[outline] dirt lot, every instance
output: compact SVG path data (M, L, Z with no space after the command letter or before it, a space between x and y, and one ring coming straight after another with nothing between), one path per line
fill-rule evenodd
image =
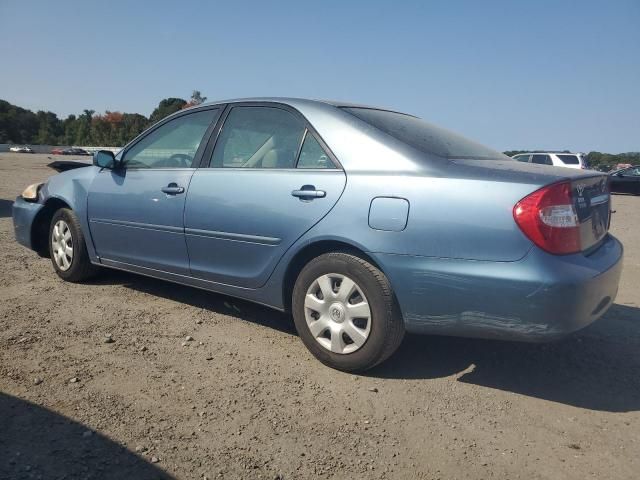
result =
M540 345L434 337L407 337L398 354L363 377L329 370L312 358L295 335L290 319L280 313L222 296L128 274L108 271L89 285L64 284L54 273L49 261L14 243L10 203L26 185L51 176L46 155L0 154L0 479L9 478L325 478L413 478L638 479L640 461L640 197L614 196L613 232L626 246L624 274L616 303L600 322L559 343ZM103 342L106 334L112 335L113 343Z

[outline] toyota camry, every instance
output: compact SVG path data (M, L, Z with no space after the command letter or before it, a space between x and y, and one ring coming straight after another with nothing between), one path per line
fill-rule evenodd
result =
M91 165L66 171L27 188L13 205L14 234L20 243L51 259L55 273L69 282L82 282L106 267L154 277L256 302L292 314L299 336L311 353L326 365L346 371L365 370L385 360L398 348L405 332L535 341L556 339L584 327L599 318L615 300L621 271L622 245L608 232L611 212L607 176L597 172L519 162L409 114L361 105L298 99L266 98L215 102L180 111L148 129L117 153L98 151Z

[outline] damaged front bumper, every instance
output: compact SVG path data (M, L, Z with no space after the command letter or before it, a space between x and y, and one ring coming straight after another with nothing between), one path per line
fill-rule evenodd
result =
M33 222L37 215L44 206L43 204L32 202L28 202L20 196L18 196L13 204L12 211L14 230L15 237L18 243L28 248L33 249L32 229Z

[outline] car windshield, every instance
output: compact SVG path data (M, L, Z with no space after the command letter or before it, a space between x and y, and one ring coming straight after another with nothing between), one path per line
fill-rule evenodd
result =
M368 108L356 107L341 107L346 111L402 142L423 152L446 158L489 160L512 160L510 157L479 144L447 130L428 123L416 117L405 114Z

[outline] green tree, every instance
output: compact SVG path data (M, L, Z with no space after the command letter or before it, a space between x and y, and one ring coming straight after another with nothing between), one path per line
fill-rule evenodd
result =
M55 113L51 112L39 111L36 114L38 119L39 125L38 131L35 138L35 143L54 145L60 142L63 136L63 130L62 123Z
M77 119L76 123L77 123L75 131L75 138L72 143L75 145L89 146L94 144L91 138L91 123L95 110L85 109L81 115Z
M184 108L187 104L186 100L179 98L167 98L160 101L158 106L152 113L149 119L149 124L154 124L161 120L167 116L180 110Z
M195 89L192 93L191 98L189 102L189 104L193 106L195 105L199 105L203 103L207 100L207 97L202 97L201 92Z
M123 116L123 127L121 131L121 136L119 140L119 146L123 146L141 133L147 127L148 119L142 115L138 114L131 114L125 113Z
M76 139L78 127L79 122L75 115L71 114L63 121L63 131L64 129L63 139L62 143L69 145L73 145Z
M0 100L0 143L32 143L39 129L39 121L37 117L33 112L14 105L4 100Z

